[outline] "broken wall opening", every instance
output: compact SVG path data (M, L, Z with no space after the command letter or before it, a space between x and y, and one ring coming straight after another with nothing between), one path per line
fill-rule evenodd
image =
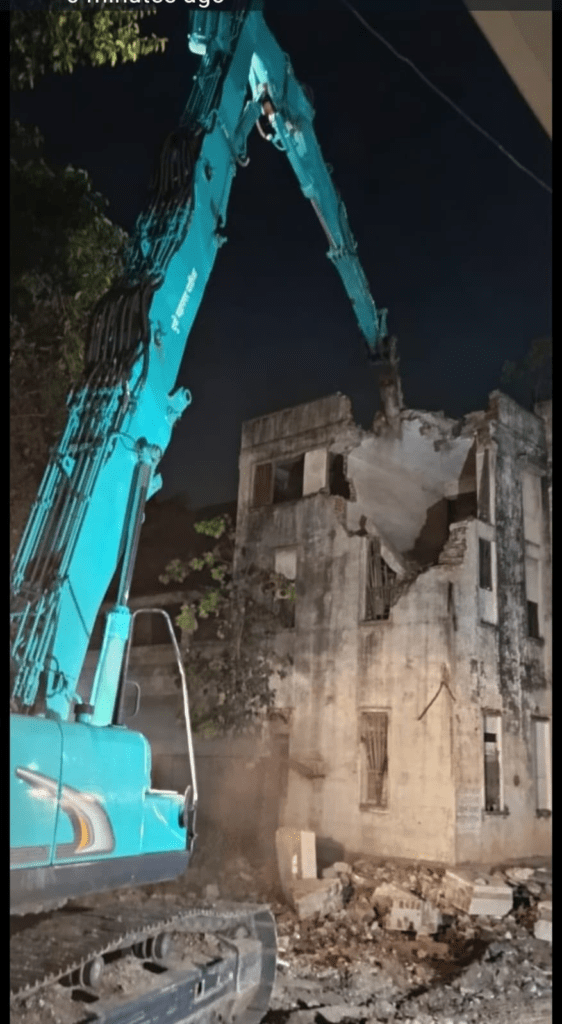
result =
M330 452L325 449L313 449L289 459L274 459L268 462L257 464L254 469L252 500L253 508L297 500L308 494L327 492L349 500L351 496L351 489L345 473L345 459L343 454Z
M345 462L343 454L337 453L330 453L329 480L329 490L331 495L341 496L349 501L351 495L349 482L346 477L345 472Z

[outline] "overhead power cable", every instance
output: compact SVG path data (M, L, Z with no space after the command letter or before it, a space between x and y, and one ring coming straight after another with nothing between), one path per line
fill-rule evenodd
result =
M420 71L412 60L400 53L379 33L365 19L347 0L340 0L366 29L384 45L400 60L410 66L422 81L446 102L474 128L497 147L512 163L529 176L546 191L552 194L552 188L518 160L496 139L477 123Z

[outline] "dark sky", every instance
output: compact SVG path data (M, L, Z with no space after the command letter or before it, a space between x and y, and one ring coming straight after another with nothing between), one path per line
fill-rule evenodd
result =
M389 329L398 336L406 404L415 408L442 410L455 417L486 405L488 392L498 386L503 360L522 358L533 338L551 332L551 198L430 90L341 5L309 2L299 12L273 0L266 7L266 20L290 58L298 78L313 88L317 136L345 203L376 304L389 309ZM357 419L367 426L378 406L375 382L350 305L337 274L325 256L326 239L308 203L301 194L286 158L254 132L249 144L250 166L239 170L233 185L226 233L230 242L220 252L185 353L179 383L192 389L193 401L177 428L162 465L165 496L185 492L195 507L235 497L241 421L338 391L351 395ZM121 68L79 69L70 77L51 76L41 79L35 91L15 97L12 114L40 126L51 161L87 168L97 189L110 200L109 216L130 231L143 199L156 151L181 114L198 60L186 51L187 8L178 4L159 11L149 28L170 38L166 53ZM366 1L357 5L373 27L535 174L550 183L551 144L462 4L441 12L394 6L391 14Z

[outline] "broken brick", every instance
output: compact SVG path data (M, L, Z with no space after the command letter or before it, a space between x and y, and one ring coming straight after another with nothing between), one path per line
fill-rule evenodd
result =
M487 916L495 918L502 917L511 911L513 906L513 892L509 886L498 883L494 880L487 881L484 879L474 880L466 873L449 870L445 872L442 884L442 891L446 901L459 910L472 916Z
M401 888L391 883L383 883L375 889L373 896L373 902L379 913L384 916L384 926L390 930L411 931L421 935L427 935L434 934L438 929L441 922L441 916L438 910L426 901L417 897L409 891Z
M290 900L299 917L303 919L317 914L324 916L342 909L343 904L342 895L342 885L340 879L302 879L292 883L290 890Z

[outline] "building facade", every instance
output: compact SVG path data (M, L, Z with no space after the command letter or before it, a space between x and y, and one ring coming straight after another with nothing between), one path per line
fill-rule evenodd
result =
M323 843L348 852L445 862L492 861L550 853L551 836L551 528L550 501L551 403L543 403L532 414L498 391L490 395L488 408L455 421L440 414L403 409L396 388L368 432L354 423L349 399L339 394L250 421L242 427L235 572L258 566L294 580L297 600L287 599L275 640L279 653L289 657L292 668L271 680L278 716L287 732L287 772L280 823L316 831L320 854Z

